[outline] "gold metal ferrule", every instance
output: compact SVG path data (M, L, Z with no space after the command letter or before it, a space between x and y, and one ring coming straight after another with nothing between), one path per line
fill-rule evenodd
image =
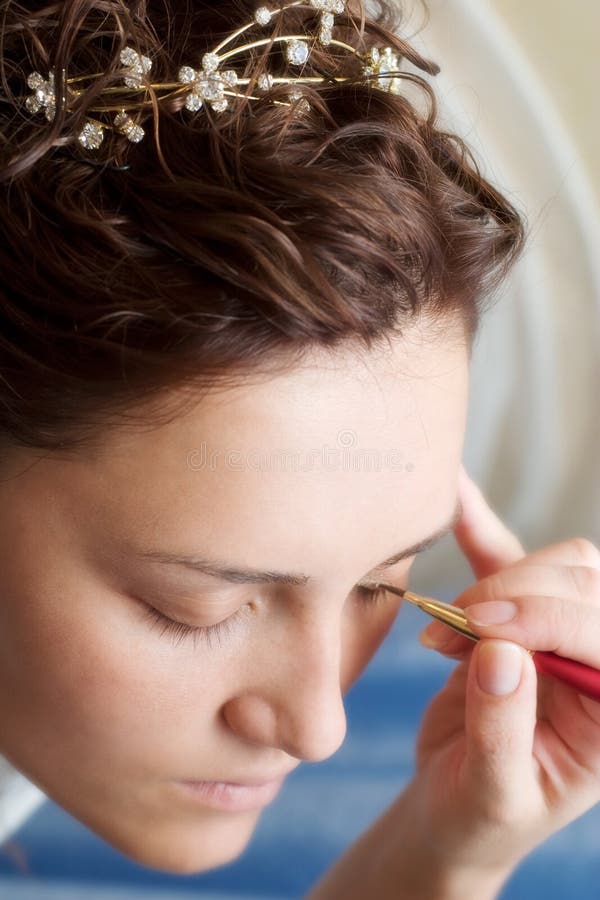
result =
M426 597L415 593L386 583L374 582L360 584L373 590L378 589L391 592L414 604L433 617L447 625L459 633L474 641L478 641L480 637L471 630L466 617L462 611L456 607L437 599Z
M437 599L423 596L386 583L376 582L361 582L361 586L374 590L378 589L391 592L414 604L434 618L444 623L457 632L475 642L479 641L480 636L474 633L470 627L467 618L461 610L457 607ZM536 651L524 647L523 649L532 657Z

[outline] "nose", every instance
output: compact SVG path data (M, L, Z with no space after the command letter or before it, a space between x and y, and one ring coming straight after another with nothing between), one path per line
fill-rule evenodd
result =
M307 761L318 762L332 755L343 743L347 726L341 686L341 623L339 617L329 616L327 622L317 611L304 615L287 618L277 639L271 641L262 654L251 682L244 691L231 698L223 707L223 715L230 729L246 741L283 750L290 756Z

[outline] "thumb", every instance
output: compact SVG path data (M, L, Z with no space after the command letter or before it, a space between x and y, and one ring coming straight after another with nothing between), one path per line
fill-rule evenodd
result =
M532 755L536 722L537 688L537 675L531 656L520 645L504 640L480 639L472 651L467 681L465 717L466 754L464 775L479 809L488 814L493 822L508 824L521 820L526 813L531 811L531 784L535 762Z

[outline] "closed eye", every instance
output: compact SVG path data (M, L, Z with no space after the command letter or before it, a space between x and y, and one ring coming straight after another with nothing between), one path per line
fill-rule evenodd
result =
M193 638L195 648L199 639L212 648L213 638L221 645L223 640L227 637L240 618L248 612L249 604L246 604L225 619L212 625L206 626L193 626L167 616L157 609L144 601L146 612L145 618L160 626L160 636L169 635L173 638L173 645L177 646L188 637ZM372 589L362 585L357 585L354 591L361 603L371 606L389 600L390 595L380 588Z

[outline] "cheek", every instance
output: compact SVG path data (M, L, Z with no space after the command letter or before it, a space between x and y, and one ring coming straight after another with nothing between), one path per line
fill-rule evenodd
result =
M23 747L35 739L57 763L66 757L101 757L122 769L131 767L139 777L140 770L160 770L162 763L172 763L177 751L165 734L190 735L190 744L197 747L221 700L215 690L207 691L205 685L223 685L223 671L215 671L216 661L190 642L174 647L168 637L163 637L146 622L132 602L87 583L75 590L74 583L50 586L47 580L45 585L23 584L19 595L4 599L0 640L0 682L7 688L0 702L2 721L10 724L14 738Z

